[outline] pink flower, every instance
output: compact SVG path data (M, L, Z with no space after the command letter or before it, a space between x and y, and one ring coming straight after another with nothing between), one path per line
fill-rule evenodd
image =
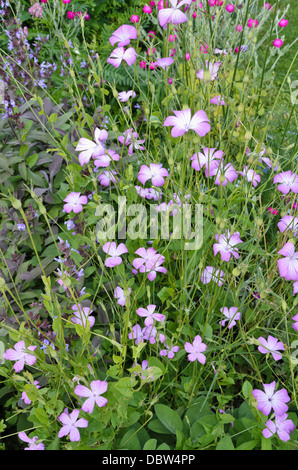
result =
M71 3L71 0L62 0L63 4L67 4Z
M155 64L160 67L164 70L175 62L174 61L172 58L168 57L165 58L161 58L156 61Z
M225 274L222 270L217 270L213 267L211 266L207 266L203 272L203 273L201 277L201 281L203 284L207 284L211 282L211 280L218 284L218 286L220 286L224 283L224 279L222 278L226 275Z
M204 43L205 44L200 47L200 52L207 54L209 49L209 48L208 44Z
M289 21L290 20L285 19L281 19L279 23L277 24L281 27L286 27L288 25Z
M224 155L224 152L215 148L211 148L205 147L202 154L202 152L195 153L191 158L192 162L191 166L197 171L199 171L205 167L207 170L207 168L211 169L215 161L222 160L222 159Z
M283 41L280 39L276 39L274 40L273 41L273 46L279 48L283 45Z
M261 344L258 348L259 351L263 354L271 353L275 361L282 359L282 354L277 351L281 350L283 351L285 350L284 346L282 342L279 342L279 340L269 335L267 341L264 337L259 337L258 340Z
M63 425L58 434L58 437L61 438L69 434L70 441L75 442L80 440L80 434L77 428L85 428L88 426L88 422L85 418L78 419L80 411L75 408L69 415L67 407L62 414L57 418Z
M74 393L80 397L87 397L87 399L84 403L81 410L90 414L94 411L93 410L96 403L98 407L102 407L106 406L108 400L100 395L107 391L108 383L105 381L95 380L90 383L90 389L80 384L75 387Z
M259 182L260 184L261 178L253 169L249 169L248 166L243 166L243 171L239 171L239 175L240 174L247 179L248 182L252 182L253 186L256 187Z
M24 448L24 450L45 450L45 445L41 442L37 444L36 443L37 440L39 439L38 436L34 436L33 438L29 438L25 432L23 431L21 432L19 432L18 435L19 439L29 444L29 446Z
M33 346L25 347L25 341L23 340L18 342L14 345L14 349L9 349L4 352L3 357L7 360L16 361L13 367L15 372L19 372L23 369L25 364L32 366L36 361L36 357L30 353L26 352L27 350L31 351L35 351L38 346Z
M171 131L171 135L174 137L183 136L185 132L187 132L190 130L194 130L198 135L202 137L206 135L211 129L210 122L204 110L197 111L191 118L191 109L189 108L181 111L174 111L175 116L171 116L167 117L163 125L164 126L174 126Z
M180 350L179 346L172 346L174 345L169 346L166 344L164 344L165 349L163 349L160 351L160 355L164 357L167 356L168 358L169 359L173 359L176 353Z
M297 314L293 317L292 318L292 319L294 322L292 326L295 331L298 331L298 314ZM293 283L297 285L296 287L297 287L296 293L298 291L298 287L297 283L298 285L297 281L296 283Z
M91 140L84 137L81 137L75 150L80 152L79 157L79 161L82 166L90 161L91 157L97 157L105 154L105 148L102 142L108 139L108 134L106 130L100 130L99 128L95 128L94 137L95 142L91 141Z
M220 310L226 318L218 323L223 326L223 328L228 320L228 329L230 329L234 326L236 325L236 321L239 320L240 320L241 313L239 312L237 307L232 307L228 308L226 307L222 307L224 308L220 308Z
M252 27L256 28L258 24L258 20L250 19L248 21L248 27L250 28Z
M216 95L218 96L213 97L210 101L211 104L222 105L226 105L226 104L222 96L220 95Z
M25 391L23 393L22 391L21 399L27 404L31 404L31 401ZM33 383L36 387L36 389L39 389L40 388L39 383L36 379Z
M113 47L118 41L118 47L123 47L129 44L131 39L137 39L137 29L133 26L124 24L115 31L109 39L110 42Z
M231 236L229 229L226 234L222 234L220 235L216 234L214 238L218 241L213 246L214 255L216 256L219 251L221 256L221 260L228 262L233 254L236 260L239 258L238 249L234 246L244 242L240 238L240 233L236 232Z
M114 291L114 296L117 300L117 303L122 306L124 306L126 302L127 296L124 295L124 290L119 286L118 285ZM131 293L131 289L129 287L128 289L129 293Z
M67 18L70 19L74 19L76 15L76 13L71 11L68 11L67 14Z
M160 10L164 8L164 0L160 0L158 3L158 9ZM166 0L165 4L167 9L168 6L168 1Z
M206 60L205 63L206 67L207 68L205 69L200 69L197 73L196 75L197 77L205 82L207 82L215 80L217 77L217 73L221 64L221 62L220 61L213 63ZM207 79L206 76L206 70L210 72L210 78Z
M175 34L170 34L169 37L169 42L175 42L177 38L177 35Z
M276 383L275 381L269 384L263 384L265 392L255 389L252 393L254 397L258 403L257 408L266 416L268 416L272 409L277 414L275 415L280 416L287 412L288 407L285 403L289 402L290 398L285 388L275 392Z
M294 174L289 170L278 174L274 176L273 183L279 183L278 187L276 188L284 194L289 194L290 190L294 193L298 194L298 177L295 172Z
M242 30L242 25L237 25L236 27L236 31L241 32Z
M287 242L284 246L278 253L285 257L277 261L278 266L279 270L280 276L288 280L298 281L298 252L295 252L295 245L291 242Z
M148 273L148 279L152 282L156 277L157 272L167 273L167 269L161 266L165 260L164 256L158 253L157 253L155 249L151 247L146 250L146 249L142 247L136 250L135 254L139 255L140 257L133 260L133 265L135 269L142 273Z
M145 317L145 321L144 322L147 327L151 326L154 324L154 320L158 322L164 322L166 318L166 316L157 312L155 312L156 306L156 305L151 304L146 307L148 308L142 308L142 307L136 310L136 312L139 316L144 317Z
M279 222L277 225L281 233L283 233L290 230L293 231L294 237L297 237L298 235L298 217L296 217L289 215L285 215Z
M133 65L136 60L137 56L135 49L131 47L126 50L122 47L119 47L115 49L107 60L107 62L117 68L120 66L123 60L130 66Z
M185 57L188 62L190 59L190 54L188 53L187 52Z
M292 420L286 418L289 416L285 413L282 415L275 417L275 423L271 420L266 421L266 428L261 432L265 438L271 438L276 432L278 436L282 441L287 442L290 438L290 433L294 433L295 425Z
M65 204L64 204L63 208L65 212L69 213L72 211L75 213L80 213L83 209L83 204L87 204L88 201L87 196L83 196L79 195L82 193L78 192L71 192L63 201L67 203Z
M108 242L104 244L102 248L104 252L110 256L110 257L106 259L105 264L106 267L114 267L121 264L122 260L121 255L128 252L128 251L124 243L120 243L117 248L117 246L115 242Z
M92 328L95 322L95 318L90 314L94 311L87 307L83 307L79 304L77 305L73 305L72 308L74 316L74 317L71 318L71 321L75 324L81 325L85 328L88 321L91 329Z
M143 12L147 14L151 14L152 12L152 8L150 6L146 5L143 7Z
M198 334L194 339L193 344L186 342L184 346L185 350L189 353L188 356L188 360L192 362L196 360L198 360L201 364L205 364L206 360L206 356L201 353L203 352L207 349L207 345L203 343L201 338Z
M130 19L132 23L138 23L139 21L139 16L137 15L132 15Z
M173 82L172 78L169 78L168 83L171 85Z
M119 179L116 175L119 174L114 170L106 170L98 176L98 179L101 185L106 187L110 185L110 183L116 184L117 183Z
M144 69L146 69L146 61L140 61L139 66Z
M128 152L129 155L132 155L133 151L133 149L140 150L145 150L145 149L141 144L145 142L145 139L139 140L137 139L138 135L138 133L137 132L133 132L133 129L126 129L123 134L123 135L118 137L119 142L124 145L129 147Z
M229 163L224 166L223 162L221 161L222 162L215 161L213 165L212 164L212 168L206 169L206 177L208 177L208 169L209 171L209 176L216 176L216 178L214 182L215 185L219 185L226 186L228 182L232 183L237 177L237 173L235 169L231 163Z
M266 8L264 9L270 10L272 6L271 5L270 3L265 3L264 7Z
M141 342L145 342L145 340L149 340L150 343L153 344L156 342L156 337L157 331L155 327L153 326L146 327L142 329L138 323L137 325L136 325L132 328L132 332L128 334L129 339L135 339L135 344L137 345Z
M150 178L152 183L152 184L157 187L163 186L165 182L164 177L168 177L169 175L168 171L164 168L163 169L162 164L158 164L150 163L150 168L146 165L142 165L139 172L138 176L138 180L143 184L145 184Z
M127 92L125 91L118 93L118 99L122 102L127 102L131 96L132 97L134 98L136 97L136 93L132 90L130 90Z
M101 155L95 158L94 163L95 166L98 167L107 167L109 166L111 161L113 160L115 161L119 161L120 157L114 150L110 149L108 149L104 155Z
M172 8L163 8L159 10L158 17L160 25L162 28L166 29L167 25L167 24L171 23L175 25L183 23L187 21L187 17L179 8L185 4L189 5L191 4L191 0L181 0L178 4L178 0L169 0L170 4L171 4Z
M235 10L235 6L232 4L230 4L225 7L227 11L231 13L232 12Z

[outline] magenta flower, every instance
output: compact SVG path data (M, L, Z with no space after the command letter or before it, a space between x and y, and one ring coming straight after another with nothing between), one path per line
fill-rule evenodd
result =
M150 6L146 5L143 7L143 12L147 14L151 14L152 12L152 8Z
M286 232L290 230L293 231L294 237L297 237L298 233L298 217L296 217L289 215L285 215L279 222L277 225L281 233L282 233Z
M230 4L225 7L228 12L230 13L234 11L235 10L235 6L232 4Z
M285 350L284 346L282 342L279 342L279 340L269 335L267 341L264 337L259 337L258 340L261 344L258 348L259 351L263 354L271 353L275 361L282 359L282 354L277 351L281 350L283 351Z
M157 331L155 327L153 326L146 327L142 329L138 323L137 325L136 325L132 328L132 332L128 335L129 339L135 339L135 344L137 345L141 342L145 342L147 339L153 345L156 341L156 337Z
M290 433L294 433L295 425L292 420L286 418L289 416L286 413L282 415L275 417L275 423L271 420L266 421L266 428L261 432L265 438L271 438L276 432L281 441L287 442L290 438Z
M275 38L277 39L273 40L273 46L277 48L279 48L283 46L283 41L281 39Z
M58 434L58 437L61 438L69 434L70 441L75 442L80 440L80 434L78 428L86 428L88 425L88 421L83 418L78 419L79 414L81 410L74 409L69 415L67 407L64 411L58 418L58 419L63 425Z
M272 409L277 414L275 415L280 416L287 412L288 407L285 403L289 402L290 398L285 388L275 392L276 383L275 381L269 384L263 384L265 392L257 389L253 390L252 394L257 401L258 402L257 407L265 416L268 416Z
M187 21L188 20L186 15L180 10L179 9L180 7L186 4L189 6L191 4L191 0L181 0L178 4L178 0L169 0L170 3L172 8L163 8L159 10L158 17L160 25L162 28L166 29L167 25L167 24L171 23L175 25L183 23Z
M108 383L105 381L95 380L90 383L90 389L80 384L75 387L74 393L80 397L87 397L87 399L84 403L81 410L90 414L94 411L93 410L96 402L98 407L102 407L106 406L108 400L100 395L107 391Z
M83 137L79 139L78 144L75 150L80 152L79 157L79 161L82 166L90 161L91 157L95 158L104 154L105 152L105 148L102 142L108 139L108 134L106 130L100 130L99 128L95 128L94 137L95 143L89 139Z
M114 267L121 264L122 260L121 255L128 252L128 251L124 243L120 243L117 248L117 246L115 242L108 242L104 244L102 248L104 252L108 254L110 257L105 260L105 266L108 267Z
M210 101L211 104L222 105L226 105L226 104L222 96L220 95L216 95L218 96L213 97Z
M85 328L88 321L90 325L90 328L92 328L95 322L95 318L90 314L94 311L87 307L83 307L79 304L77 305L73 305L72 308L74 316L74 317L71 318L71 320L74 324L78 324L83 326Z
M80 213L83 209L83 204L87 204L88 201L87 196L83 196L79 195L82 193L78 192L71 192L63 201L67 203L65 204L64 204L63 208L65 212L69 213L72 211L75 213Z
M117 161L119 161L120 157L114 150L110 149L108 149L104 154L99 156L94 159L94 165L97 167L108 167L110 164L112 160Z
M191 166L197 171L199 171L205 167L206 169L209 168L209 169L213 167L214 162L218 160L222 160L223 156L224 156L224 152L215 148L211 148L205 147L202 154L202 152L195 153L191 158L192 162Z
M261 180L260 174L259 176L253 169L249 169L248 166L243 166L243 171L239 171L239 175L240 174L247 179L248 182L252 182L252 184L255 188Z
M126 50L122 47L115 48L107 60L107 62L117 68L120 66L123 60L130 66L133 65L136 60L137 56L135 49L131 47Z
M298 252L295 252L295 245L291 242L287 242L279 252L278 250L278 254L280 254L285 257L277 261L278 266L279 270L280 276L288 280L298 281Z
M126 302L127 296L124 295L124 290L120 287L118 285L114 291L114 296L117 300L117 303L122 306L124 306ZM131 293L131 289L129 287L128 289L129 293Z
M234 326L236 325L236 321L239 320L240 320L241 313L239 312L237 307L233 307L227 308L229 307L222 307L224 308L220 308L220 310L226 318L218 323L223 326L223 328L228 320L228 329L230 329Z
M205 364L206 360L206 356L201 353L207 349L207 345L203 343L201 338L198 334L194 339L193 344L186 342L184 346L185 350L189 353L188 356L188 360L192 362L196 360L198 360L201 364Z
M25 432L23 431L21 432L19 432L18 435L19 439L29 444L29 446L23 449L26 450L45 450L45 445L41 442L37 444L36 441L39 439L38 436L34 436L33 438L29 438Z
M121 102L127 102L131 96L134 98L136 97L136 93L132 90L130 90L127 92L125 91L118 93L118 97Z
M201 277L201 281L203 284L207 284L211 282L211 280L219 284L217 285L220 286L224 283L224 279L222 278L226 275L225 274L222 270L217 270L213 267L211 266L207 266L203 272L202 276Z
M136 313L140 316L145 318L144 324L148 327L153 325L154 324L154 320L158 322L164 322L166 318L165 315L155 312L156 306L157 305L148 305L147 308L142 308L142 307L136 310Z
M281 19L278 24L280 27L286 27L288 25L289 21L290 20L285 19Z
M265 3L265 6L264 6L266 10L267 8L268 12L271 8L272 7L270 3Z
M132 23L138 23L139 21L139 16L137 15L132 15L130 19Z
M220 162L216 161L212 166L212 168L209 168L205 173L206 173L206 177L208 177L208 171L209 169L209 176L215 176L216 174L216 178L214 182L215 185L219 185L226 186L228 182L232 183L237 177L237 172L231 163L229 163L224 166L223 162Z
M205 82L214 81L217 77L217 73L219 69L219 67L223 64L220 62L215 62L213 65L213 63L206 60L205 62L206 68L204 69L200 69L196 74L197 77ZM211 76L207 78L206 70L207 71L209 71L210 75Z
M242 25L237 25L236 27L236 31L241 32L243 28L242 29Z
M119 174L114 170L106 170L98 176L98 179L101 185L106 187L110 185L110 183L116 184L119 180L117 176L115 175Z
M220 235L216 234L214 238L218 241L213 246L214 255L216 256L218 252L220 252L222 261L229 261L232 255L237 259L239 258L238 249L234 246L244 242L240 238L240 233L236 232L231 236L229 229L226 234L222 234Z
M9 349L4 352L3 357L7 360L16 361L13 367L15 372L19 372L23 369L25 364L32 366L36 361L36 357L33 355L27 352L27 350L31 351L35 351L38 346L33 346L25 347L25 341L23 340L18 342L14 345L14 349Z
M113 47L116 43L118 43L118 47L122 47L127 46L130 42L130 40L137 39L137 30L134 26L124 24L124 25L120 26L112 35L109 39L110 42Z
M174 111L175 116L171 116L167 117L163 125L164 126L174 126L171 131L171 135L174 137L183 136L185 132L187 132L190 130L194 130L198 135L202 137L206 135L210 131L211 127L209 123L210 122L204 110L197 111L191 118L191 109L189 108L181 111Z
M258 20L250 19L248 21L248 27L250 28L252 27L256 28L258 24Z
M168 177L169 175L168 171L164 168L163 169L162 164L158 164L150 163L150 168L146 165L142 165L139 172L138 176L138 180L143 184L145 184L150 178L152 183L152 184L157 187L163 186L165 182L164 177Z

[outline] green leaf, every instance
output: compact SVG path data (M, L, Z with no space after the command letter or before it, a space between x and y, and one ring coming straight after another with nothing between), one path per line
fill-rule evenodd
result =
M257 440L251 440L242 444L237 447L236 446L236 450L251 450L255 448L258 445L259 441Z
M149 439L145 444L143 448L143 450L155 450L156 448L157 440L155 439Z
M252 386L249 381L246 380L243 385L242 388L242 392L243 394L246 399L250 397L251 397L253 389Z
M183 430L183 424L181 419L177 413L166 405L158 404L159 405L155 405L155 412L159 420L171 433L176 434L176 430L181 431Z
M231 438L228 436L226 436L220 440L216 447L216 450L233 450L235 449Z

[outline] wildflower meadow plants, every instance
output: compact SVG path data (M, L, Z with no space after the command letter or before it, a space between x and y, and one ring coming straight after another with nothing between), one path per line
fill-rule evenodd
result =
M0 445L1 449L58 450L294 450L298 444L297 418L298 290L298 196L297 133L287 134L297 122L294 65L297 55L286 33L292 25L291 8L282 1L244 0L240 3L223 0L128 2L127 12L113 30L104 29L105 45L86 38L95 2L85 2L81 12L75 0L36 1L28 10L27 2L0 0L2 14L0 60L1 79L0 220ZM285 88L289 87L289 105L277 143L274 136L275 117ZM275 88L274 75L284 55L293 57L279 88Z

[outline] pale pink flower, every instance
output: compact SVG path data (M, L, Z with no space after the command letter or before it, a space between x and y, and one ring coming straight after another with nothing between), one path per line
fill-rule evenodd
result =
M223 156L224 156L224 152L215 148L211 148L205 147L202 154L202 152L195 153L191 158L192 162L191 166L197 171L199 171L205 167L206 169L208 168L212 168L213 165L215 161L222 160Z
M157 312L155 312L156 306L156 305L151 304L146 307L148 308L142 308L142 307L136 310L137 315L141 317L145 317L145 321L144 322L147 327L151 326L154 324L154 320L158 322L164 322L166 318L166 316Z
M290 190L294 193L298 193L298 177L296 173L292 173L291 170L289 170L278 174L274 176L273 183L279 183L277 187L277 189L283 193L283 194L287 194L291 191Z
M214 81L217 77L217 73L219 69L219 68L222 64L220 61L218 62L213 63L206 60L205 63L206 66L204 70L204 68L199 70L196 74L197 77L205 82ZM206 70L209 71L210 75L210 78L206 79Z
M131 47L126 50L122 47L118 47L113 51L107 60L107 62L117 68L120 66L123 60L130 66L133 65L136 60L137 56L135 49Z
M118 97L121 102L127 102L131 96L132 97L134 98L136 97L136 93L132 90L130 90L127 92L125 91L118 93Z
M220 95L218 95L214 97L210 100L211 105L212 104L221 105L221 106L226 105L226 104L222 96Z
M80 440L80 434L77 428L84 428L88 427L88 422L85 418L78 419L79 414L81 410L74 409L69 415L67 407L62 414L57 418L63 425L58 434L58 437L61 438L69 434L70 441L75 442Z
M294 237L297 237L298 235L298 217L296 217L289 215L285 215L279 222L277 225L281 233L282 233L286 232L290 230L293 231Z
M291 419L287 419L289 414L285 413L282 415L275 417L275 423L271 420L266 421L266 428L261 432L265 438L271 438L276 433L282 441L286 442L290 440L290 433L294 433L295 425Z
M72 308L74 316L75 317L71 317L71 321L75 324L82 325L80 326L86 327L88 321L90 328L92 328L95 322L95 318L90 314L94 311L89 307L83 307L79 304L77 305L73 305Z
M248 182L252 182L252 184L255 188L261 180L260 174L259 176L253 169L249 169L248 166L243 166L243 171L239 171L239 175L240 174L247 179Z
M229 229L226 234L222 234L220 235L216 234L214 238L218 241L213 246L214 253L215 257L219 251L222 261L229 261L232 255L237 259L239 258L238 249L234 246L244 242L240 238L240 233L236 232L231 236Z
M22 431L18 433L18 435L19 439L29 444L29 446L24 448L24 450L45 450L45 446L42 442L38 443L35 442L39 439L38 436L34 436L33 438L29 438L25 432L23 431Z
M191 4L191 0L181 0L178 4L178 0L169 0L170 4L171 4L171 8L163 8L159 10L158 17L160 25L162 28L166 29L167 25L167 24L171 23L175 25L183 23L187 21L187 17L179 8L185 4L189 5Z
M288 409L288 407L285 403L289 402L290 398L285 388L275 392L276 384L275 381L269 384L263 384L265 392L257 389L253 390L252 394L257 401L258 402L257 407L265 416L269 415L272 409L278 417L284 415Z
M108 400L100 395L107 391L108 383L105 381L95 380L90 383L90 389L80 384L75 387L74 393L80 397L87 397L87 399L84 403L81 409L85 412L92 414L95 404L99 407L103 407L107 405Z
M71 192L63 201L67 203L65 204L64 204L63 208L65 212L69 213L72 211L75 213L80 213L83 209L83 204L87 204L88 200L87 196L81 196L81 192Z
M136 325L132 328L132 332L128 334L129 339L135 339L135 344L137 345L141 342L146 342L144 341L149 340L150 344L154 344L156 341L156 337L157 331L155 327L153 326L146 327L142 329L138 323L137 325Z
M209 176L216 176L216 178L214 182L215 185L219 185L226 186L228 182L232 183L237 177L237 172L231 163L229 163L224 166L223 162L221 162L215 161L213 165L212 164L212 168L206 169L205 173L207 178L209 172ZM219 181L221 176L225 178L223 182Z
M164 168L163 169L162 164L158 164L150 163L150 166L144 165L141 166L138 176L138 180L143 184L145 184L150 178L152 183L152 184L157 187L163 186L165 182L164 177L168 177L169 175L168 171Z
M194 339L193 344L186 342L184 346L185 349L188 354L188 360L192 362L196 360L198 360L201 364L205 364L206 360L206 356L201 353L207 350L207 345L203 343L201 338L198 334Z
M117 299L117 303L122 306L124 306L126 302L128 296L125 296L124 291L120 286L119 287L118 285L114 291L114 297ZM132 289L128 288L129 293L131 294L131 290Z
M222 307L224 308L220 308L220 310L226 318L218 323L224 327L227 321L228 323L228 329L230 329L234 326L236 325L236 321L239 320L240 320L241 313L239 312L237 307L233 307L227 308L229 307Z
M217 270L213 267L211 266L207 266L203 272L202 276L201 277L201 281L203 284L207 284L211 282L211 280L220 286L224 283L224 279L225 273L221 270Z
M174 111L175 116L171 116L167 117L163 125L164 126L173 126L170 134L174 137L183 136L185 132L187 132L190 130L194 130L198 135L202 137L206 135L211 129L210 122L204 110L197 111L191 118L191 109L190 108L180 111Z
M38 346L31 346L25 347L25 341L21 340L14 345L14 349L7 349L3 355L4 359L12 361L16 361L13 367L15 372L19 372L24 369L25 364L32 366L36 361L37 358L32 354L31 354L26 351L34 351Z
M123 135L118 137L119 142L123 144L124 145L129 147L128 152L129 155L132 155L133 151L133 149L140 150L145 150L145 149L141 144L145 142L145 139L139 140L137 139L138 135L138 133L133 131L133 129L126 129L123 134Z
M110 257L105 260L105 266L108 267L112 267L112 268L122 263L122 260L121 255L128 252L128 250L125 245L124 243L120 243L117 248L117 246L115 242L108 242L104 244L102 248L105 253L109 255L109 256Z
M99 156L94 159L94 165L97 167L108 167L113 159L114 162L115 161L119 161L120 157L116 152L111 149L107 149L105 154Z
M277 339L269 335L267 340L263 337L259 337L258 340L261 344L262 345L258 346L258 350L263 354L271 353L275 361L282 359L282 354L278 352L281 350L284 351L285 349L283 343L281 342Z
M84 137L80 138L77 146L75 150L80 152L79 157L79 161L82 166L90 161L91 157L97 157L105 153L105 148L103 142L108 139L108 134L106 130L100 130L99 128L95 128L94 137L95 142L91 141L91 140Z
M98 176L98 179L101 185L106 187L110 185L110 183L116 184L119 180L119 178L115 175L119 174L114 170L106 170Z
M298 252L295 252L295 245L291 242L287 242L279 252L278 250L278 254L280 254L285 257L277 261L278 266L279 270L280 276L288 280L298 281Z

